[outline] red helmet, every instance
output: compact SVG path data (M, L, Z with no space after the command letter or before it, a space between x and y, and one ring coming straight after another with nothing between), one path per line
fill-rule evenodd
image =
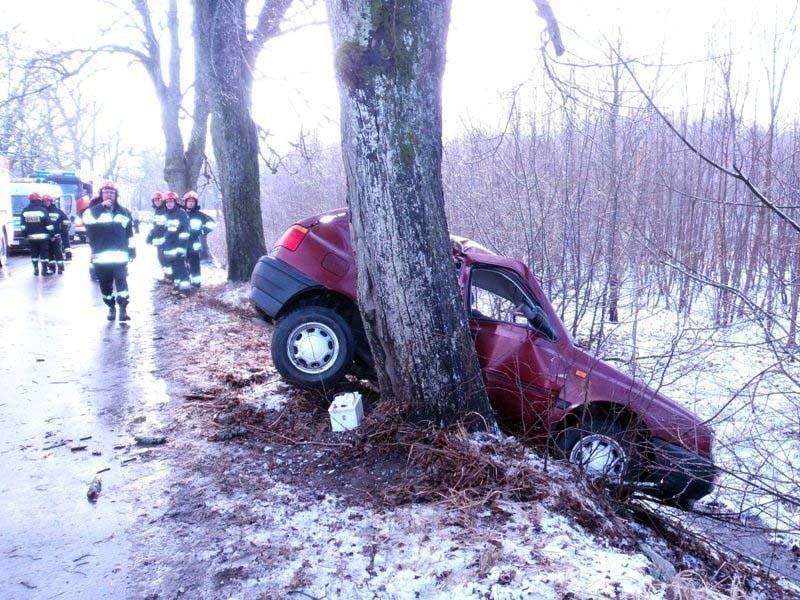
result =
M41 200L43 201L47 201L51 202L53 201L53 197L52 196L48 194L45 194L41 196Z
M161 192L159 191L154 191L151 197L152 200L159 200L163 199L163 196Z
M111 180L107 180L103 181L99 189L100 193L104 189L110 189L116 192L117 190L116 184Z
M164 200L173 200L177 201L178 199L178 195L173 191L167 191L163 196Z
M31 192L29 195L29 200L32 201L41 201L42 198L39 193L35 192Z
M184 194L183 199L185 201L192 199L196 201L198 200L198 194L194 191L189 191Z

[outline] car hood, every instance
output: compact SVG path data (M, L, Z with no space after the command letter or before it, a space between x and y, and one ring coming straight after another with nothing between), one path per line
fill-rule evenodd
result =
M641 418L653 436L681 446L705 456L710 456L713 437L709 427L694 414L652 387L574 346L566 371L567 401L576 406L589 402L614 403L624 405Z

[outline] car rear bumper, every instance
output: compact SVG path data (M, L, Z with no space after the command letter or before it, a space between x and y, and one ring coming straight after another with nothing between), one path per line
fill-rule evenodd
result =
M262 256L255 267L251 276L251 289L250 298L253 304L270 320L275 320L285 304L298 294L307 289L321 287L319 283L288 264L271 256Z
M652 488L645 491L666 501L682 505L686 505L707 495L713 490L717 468L710 459L701 456L684 448L657 438L651 440L654 453L654 457L647 481L654 484Z

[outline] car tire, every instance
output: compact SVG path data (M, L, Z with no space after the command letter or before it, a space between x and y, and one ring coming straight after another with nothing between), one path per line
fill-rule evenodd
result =
M595 418L589 417L580 425L566 428L556 439L556 446L560 456L581 469L589 480L595 481L604 480L611 486L621 490L623 482L639 479L641 472L640 461L635 432L610 416Z
M354 335L348 322L334 310L323 307L303 307L292 312L277 321L272 337L271 352L274 365L283 378L292 383L312 389L324 389L330 387L342 378L352 367L354 356Z
M0 231L0 267L5 267L8 263L8 256L9 250L5 234Z

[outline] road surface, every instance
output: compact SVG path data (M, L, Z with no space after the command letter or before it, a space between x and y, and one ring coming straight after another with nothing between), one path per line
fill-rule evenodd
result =
M151 503L152 483L164 468L159 460L144 460L145 449L135 445L133 434L159 430L156 408L168 399L164 383L154 377L151 291L155 267L145 247L142 260L130 264L131 323L108 322L97 285L88 276L88 247L79 244L65 274L34 278L29 255L12 256L8 267L0 268L0 414L0 496L0 598L124 598L129 585L129 561L136 554L130 528ZM94 477L101 477L102 491L96 503L88 502L87 492Z

